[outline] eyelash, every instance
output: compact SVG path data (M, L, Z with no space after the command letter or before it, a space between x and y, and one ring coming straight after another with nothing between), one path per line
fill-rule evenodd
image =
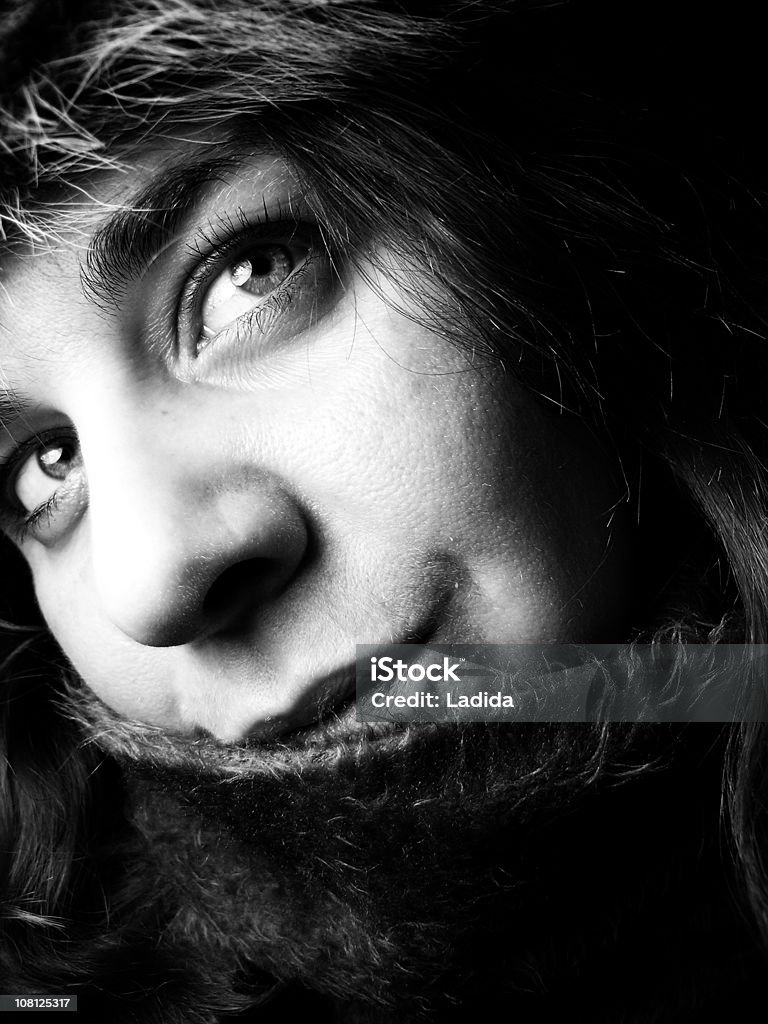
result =
M30 532L34 530L43 519L47 516L49 523L51 518L55 513L58 507L60 499L59 491L55 491L42 505L28 513L23 514L23 518L14 526L14 534L16 541L20 544L24 542Z
M272 294L262 305L240 315L233 323L232 328L235 332L234 339L238 343L247 339L255 327L260 333L264 333L268 328L268 324L263 323L264 318L269 319L273 313L283 312L290 304L303 276L307 273L314 257L311 251L303 264L294 271L290 275Z
M285 211L279 202L271 215L266 206L258 220L250 219L240 207L234 215L220 215L199 231L186 247L189 257L198 260L197 264L185 280L177 310L177 323L183 317L194 316L202 306L206 289L248 243L255 245L264 244L285 236L296 237L301 227L317 232L314 226L298 221L291 210ZM236 343L244 340L255 326L262 333L267 328L260 321L267 315L285 310L290 304L297 288L316 257L314 245L310 244L307 256L262 304L238 317L233 323Z

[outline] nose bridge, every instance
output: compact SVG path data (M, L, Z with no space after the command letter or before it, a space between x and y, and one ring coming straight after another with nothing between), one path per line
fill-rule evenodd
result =
M225 475L226 445L222 444L222 431L212 432L204 401L183 396L146 394L136 389L124 389L118 393L105 392L102 401L88 404L88 419L77 424L88 476L91 510L98 510L100 505L108 504L113 515L116 504L128 514L135 505L140 512L138 524L148 522L144 516L163 515L168 502L175 513L186 506L194 506L214 495L217 475Z
M89 488L90 547L94 580L105 613L122 632L143 644L159 647L184 643L217 626L231 613L226 592L213 608L208 599L216 583L232 566L248 563L248 599L263 600L294 570L305 544L303 521L277 475L258 462L256 441L244 447L236 423L222 407L221 396L213 409L204 395L183 395L173 391L157 397L129 393L107 400L99 415L79 429Z

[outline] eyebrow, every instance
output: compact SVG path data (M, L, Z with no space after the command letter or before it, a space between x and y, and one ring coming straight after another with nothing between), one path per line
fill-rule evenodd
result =
M80 274L84 293L106 311L116 311L128 286L142 274L151 261L171 239L213 184L224 182L224 174L243 163L244 154L223 146L226 151L212 160L164 165L156 174L156 181L145 187L131 197L97 229L90 243Z
M0 441L2 441L2 435L9 430L9 424L21 418L33 408L33 404L6 386L0 383Z

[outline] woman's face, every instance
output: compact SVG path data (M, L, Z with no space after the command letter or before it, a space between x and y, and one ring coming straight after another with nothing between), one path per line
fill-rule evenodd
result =
M50 210L60 238L49 248L4 257L0 279L0 365L7 398L0 448L4 526L28 560L44 617L77 671L101 698L121 713L176 731L206 730L223 741L306 723L320 694L352 672L356 643L605 640L626 592L621 536L609 537L616 495L604 456L587 432L537 401L497 364L479 361L408 317L395 283L334 263L287 167L276 158L254 155L213 167L209 150L147 154L134 176L108 175Z

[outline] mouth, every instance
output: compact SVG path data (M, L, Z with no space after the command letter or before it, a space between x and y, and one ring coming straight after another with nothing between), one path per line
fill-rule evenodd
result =
M259 722L240 745L248 748L293 747L313 747L328 746L366 730L366 723L358 722L356 716L356 665L350 664L317 681L311 688L311 698L288 716Z
M401 732L405 727L402 723L392 722L373 723L361 721L357 718L357 666L353 661L314 682L309 689L310 698L287 718L260 723L247 739L248 745L268 745L310 747L329 746L346 740L373 739L396 732ZM396 643L425 645L434 638L435 627L408 633L408 636ZM381 645L383 649L391 645Z
M331 744L352 733L357 724L355 715L356 699L356 676L355 665L348 666L324 680L320 684L322 695L316 698L312 714L304 721L282 733L277 740L281 743L302 746L314 746Z

